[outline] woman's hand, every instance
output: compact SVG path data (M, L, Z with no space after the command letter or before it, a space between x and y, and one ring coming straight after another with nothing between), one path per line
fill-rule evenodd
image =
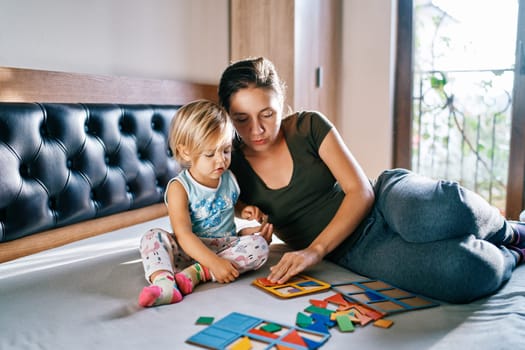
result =
M285 253L278 263L270 268L270 272L268 279L272 282L282 284L289 280L292 277L302 272L308 268L318 263L322 260L322 255L318 253L315 249L308 247L307 249Z
M247 220L255 220L260 223L260 226L251 227L247 227L240 230L238 234L241 236L256 234L260 235L270 244L272 240L273 230L273 224L268 223L268 215L264 214L257 206L250 205L246 205L240 212L240 218Z
M268 216L263 213L257 206L250 205L246 205L241 211L239 216L243 219L248 220L255 220L262 224L268 221Z
M218 283L228 283L232 282L239 277L239 273L237 269L234 264L227 260L221 257L217 257L217 261L211 266L208 268L213 275Z
M269 245L271 243L273 234L273 225L269 223L264 223L264 224L257 226L251 227L247 227L240 230L238 234L241 236L257 234L262 236L266 241Z

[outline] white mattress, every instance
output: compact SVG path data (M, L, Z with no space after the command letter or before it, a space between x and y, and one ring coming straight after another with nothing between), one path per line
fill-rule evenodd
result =
M213 316L217 320L233 311L293 326L297 313L306 307L311 296L305 296L292 299L281 299L255 288L251 283L255 278L266 276L269 266L276 261L285 248L281 243L272 245L270 262L260 270L244 275L234 283L227 285L211 283L200 286L180 303L166 306L144 309L137 306L137 297L145 282L137 246L141 234L151 227L169 228L167 217L88 239L0 265L0 349L90 349L199 349L186 343L186 339L206 326L194 325L199 316ZM353 333L343 333L335 328L330 329L331 336L322 349L510 349L525 349L525 267L519 267L511 279L496 295L467 305L447 305L388 316L395 323L389 330L372 326L358 327ZM324 262L307 272L312 276L330 283L348 282L361 277L328 262ZM327 298L333 291L314 295L316 299Z

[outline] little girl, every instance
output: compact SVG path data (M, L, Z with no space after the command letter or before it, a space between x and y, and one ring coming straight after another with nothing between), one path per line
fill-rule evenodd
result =
M140 305L145 307L180 302L184 295L191 293L197 284L211 280L221 283L233 282L240 274L249 270L256 270L266 262L268 255L268 247L274 227L270 224L264 223L258 227L245 228L237 234L234 219L234 208L239 196L239 186L233 174L229 169L234 129L225 110L212 101L199 100L190 103L180 108L170 127L169 144L175 158L185 169L168 183L165 194L165 198L173 234L161 229L150 229L141 239L140 250L146 278L152 284L144 288L140 294L138 301ZM245 206L239 214L241 218L249 220L263 216L257 207Z

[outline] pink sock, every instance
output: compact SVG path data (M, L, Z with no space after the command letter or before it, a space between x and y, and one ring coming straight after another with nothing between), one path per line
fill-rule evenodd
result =
M172 274L168 272L164 272L157 275L151 285L143 288L139 296L138 303L144 307L176 303L182 300L182 296L180 292L177 288Z
M211 280L211 276L209 270L198 263L195 263L175 275L175 279L178 287L182 293L182 294L186 295L192 293L193 289L197 284Z

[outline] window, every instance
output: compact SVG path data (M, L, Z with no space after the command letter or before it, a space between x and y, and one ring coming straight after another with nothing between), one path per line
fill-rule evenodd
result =
M398 43L396 69L394 166L411 169L427 176L457 181L481 195L508 217L515 219L523 207L523 176L525 165L524 140L524 99L520 97L523 77L520 73L521 60L515 49L523 36L522 28L518 25L518 0L461 1L447 0L398 0Z

